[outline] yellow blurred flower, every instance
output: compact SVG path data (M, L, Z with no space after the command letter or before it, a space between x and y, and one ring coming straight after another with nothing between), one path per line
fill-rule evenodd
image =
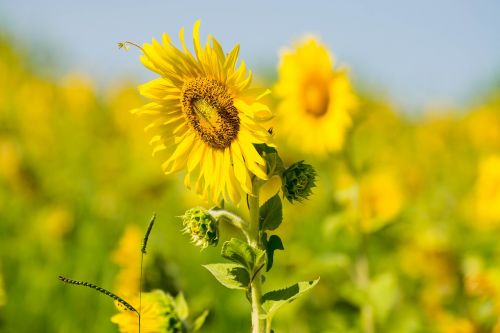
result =
M20 172L21 160L18 146L12 139L0 137L0 178L2 178L7 182L12 183L14 186L20 183Z
M496 227L500 225L500 155L491 155L481 160L478 167L478 175L475 187L475 204L476 220L471 223L482 229L487 229Z
M472 142L478 150L493 149L500 147L500 114L498 111L498 107L490 106L483 106L474 110L469 114L465 118L468 134Z
M175 47L168 34L163 34L162 45L153 39L152 44L143 44L141 60L146 67L162 76L141 86L140 91L143 96L153 99L154 101L139 108L135 112L151 117L151 123L147 128L155 133L151 141L154 146L154 153L162 152L167 160L161 165L166 175L186 168L185 186L192 187L208 201L218 202L223 198L227 201L239 203L243 192L252 193L251 173L261 179L266 179L265 162L257 152L253 144L269 142L270 135L260 123L273 117L268 106L257 101L268 91L250 88L252 73L247 71L243 61L237 68L239 46L235 46L231 52L226 55L216 39L209 35L207 44L203 46L200 42L199 30L200 22L196 21L193 32L194 56L188 49L184 40L184 29L180 31L182 50Z
M62 206L53 206L43 211L39 216L36 224L40 226L40 230L43 234L48 236L47 239L48 240L60 239L71 231L74 225L74 217L72 212L66 208Z
M405 198L402 188L395 174L391 170L383 169L378 169L372 170L365 174L360 176L360 180L356 180L348 170L344 166L336 170L336 176L334 185L336 190L334 196L337 201L345 206L347 213L352 215L351 217L354 221L358 221L362 232L372 232L377 230L393 220L402 210Z
M490 267L487 267L488 263L483 257L470 255L465 258L463 265L464 284L465 294L470 297L474 297L479 298L484 301L491 301L494 306L492 310L497 316L500 315L500 269L494 266Z
M87 75L80 73L70 73L63 78L60 90L63 101L66 109L72 112L78 117L85 115L89 111L94 111L97 101L92 80Z
M116 278L115 289L118 294L128 297L139 293L140 275L141 274L140 267L141 253L140 249L141 247L143 234L139 227L132 225L128 225L120 241L118 246L112 254L112 261L118 265L120 269Z
M384 170L374 172L362 177L360 182L359 197L361 224L362 231L370 232L378 229L383 226L397 216L401 211L404 199L403 193L400 185L397 179L389 172Z
M414 277L424 277L427 282L438 282L438 284L449 288L454 285L455 271L454 273L452 254L450 248L449 240L445 232L428 227L421 227L412 231L412 238L407 240L405 246L401 248L400 255L400 261L402 270L406 273ZM438 296L435 293L434 297Z
M309 37L296 45L295 50L287 50L282 54L279 69L279 80L276 86L276 93L281 99L278 109L278 117L277 122L280 126L277 132L284 140L306 152L321 155L340 150L344 144L346 131L351 125L351 114L357 104L357 97L353 94L346 69L333 69L334 62L327 48L314 37Z
M183 324L176 312L173 298L169 295L160 290L156 290L146 293L142 293L141 314L141 333L180 333L185 332ZM138 317L136 313L132 311L124 309L123 307L117 306L120 312L112 317L111 321L118 325L121 333L136 333L138 330ZM138 295L128 301L133 307L139 311L139 297Z
M472 322L465 318L461 318L453 316L449 314L445 314L440 318L437 324L439 329L439 333L472 333L476 332L475 328Z
M465 285L466 293L472 296L490 296L495 294L495 288L492 282L487 275L483 274L472 275L466 276L465 281Z

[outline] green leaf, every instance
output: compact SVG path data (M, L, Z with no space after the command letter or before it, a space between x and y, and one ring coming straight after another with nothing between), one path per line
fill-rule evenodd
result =
M318 282L319 278L311 281L299 282L289 287L282 289L268 292L262 296L262 306L266 311L268 316L272 316L276 311L284 305L293 301L300 295L314 287Z
M225 242L222 248L221 253L222 257L241 265L247 268L249 272L253 272L256 265L258 265L261 260L260 258L264 256L264 251L252 247L248 244L236 238L233 238L229 241Z
M260 229L264 231L265 230L274 230L279 227L282 222L283 218L282 207L282 203L280 198L278 194L277 194L271 198L263 204L260 208Z
M273 262L274 251L277 250L284 250L284 247L282 241L279 236L275 235L271 235L269 239L269 240L266 241L266 247L267 261L266 272L270 270L272 268Z
M263 157L266 162L266 174L270 176L276 175L280 175L284 170L284 166L282 161L276 149L265 144L254 144L255 147L259 154Z
M385 322L390 313L395 306L396 305L399 293L397 280L393 273L384 273L373 277L368 290L370 300L374 308L377 321L381 323Z
M195 319L192 326L192 331L194 332L199 330L203 325L209 313L209 310L205 310L202 314Z
M217 264L211 264L203 265L221 284L230 289L247 289L250 282L250 276L247 269L238 264L224 263L219 263Z
M178 315L180 319L185 320L189 315L189 310L188 305L182 292L180 292L175 298L175 306L176 312Z

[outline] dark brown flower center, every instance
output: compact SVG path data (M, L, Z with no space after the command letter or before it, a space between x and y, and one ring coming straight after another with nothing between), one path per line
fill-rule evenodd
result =
M215 79L207 78L196 78L185 82L182 91L181 98L182 108L191 126L205 143L216 149L224 149L230 146L233 141L237 136L240 128L240 121L238 111L234 105L232 96L224 85Z

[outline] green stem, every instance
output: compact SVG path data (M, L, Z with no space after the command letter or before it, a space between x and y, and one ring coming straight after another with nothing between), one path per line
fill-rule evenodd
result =
M359 257L356 263L356 270L357 284L363 291L367 292L370 285L370 269L368 257L368 235L361 231L360 230L361 239L361 247ZM370 301L365 301L361 308L361 318L362 332L367 333L375 333L375 328L374 313L373 308Z
M259 193L260 185L259 180L255 179L253 183L253 189L252 194L248 199L250 218L250 222L248 230L248 238L250 246L257 248L262 249L260 240L259 223ZM264 320L260 318L263 312L261 301L262 293L262 284L261 282L262 270L259 270L254 276L250 286L251 288L252 316L252 333L264 333Z
M358 256L355 267L356 282L359 288L365 292L367 292L370 285L370 267L368 257L368 251L369 235L363 231L359 217L358 217L356 225L356 231L361 240ZM356 166L352 154L355 148L347 146L353 143L352 137L356 128L362 123L358 118L349 132L346 147L344 147L344 160L348 169L357 181L357 193L353 204L355 209L359 212L360 208L359 201L359 186L360 172ZM361 308L361 324L363 333L375 333L375 325L374 310L370 301L365 301Z
M248 243L250 243L250 238L247 231L248 227L247 223L241 218L235 214L232 213L223 209L214 210L212 209L208 211L213 217L222 222L226 222L241 230L244 235L246 238Z
M266 325L266 329L265 333L271 333L271 328L272 318L273 320L272 315L271 315L267 317Z

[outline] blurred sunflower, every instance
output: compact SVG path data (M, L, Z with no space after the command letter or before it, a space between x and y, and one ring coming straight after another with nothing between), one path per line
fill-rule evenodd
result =
M137 114L149 115L152 123L146 128L155 132L151 142L154 146L154 154L161 152L166 159L162 166L166 175L186 168L185 185L189 188L193 185L196 192L209 201L218 202L222 199L237 203L241 200L241 192L252 193L252 174L262 179L266 179L265 162L257 152L253 144L268 142L270 135L262 125L263 121L267 121L273 116L267 105L257 102L261 97L267 94L269 90L250 88L252 76L247 70L244 62L237 66L239 46L235 46L230 53L226 54L216 39L209 35L206 43L203 47L200 42L199 30L200 22L196 21L193 31L194 54L187 48L184 38L184 29L180 31L182 50L174 46L168 34L164 34L161 44L153 39L152 44L143 44L141 60L143 65L162 76L139 87L140 93L154 101L136 110Z
M175 300L169 295L160 290L154 290L154 291L142 294L141 319L141 331L144 333L180 333L186 331L182 320L177 313L175 305ZM134 312L118 307L120 312L112 317L111 321L118 325L121 333L136 333L138 328L138 315ZM131 299L132 304L137 310L139 307L139 297L138 294L135 298Z
M297 45L295 50L287 50L282 54L279 69L279 80L276 86L276 93L281 99L278 110L281 133L290 143L308 153L312 153L320 156L332 152L340 151L344 143L346 130L352 125L351 114L357 103L357 99L352 91L346 68L333 69L334 62L327 48L314 37L310 37Z
M475 186L475 197L476 219L471 222L478 228L486 230L498 227L500 224L500 155L490 155L481 159L478 166L478 175Z

